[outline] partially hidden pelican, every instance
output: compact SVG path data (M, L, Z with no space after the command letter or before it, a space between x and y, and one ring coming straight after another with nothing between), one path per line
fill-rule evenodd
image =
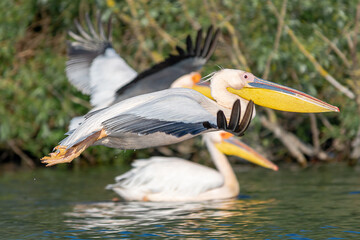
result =
M92 145L103 145L123 149L138 149L172 144L180 142L206 132L223 130L242 135L246 129L254 109L253 103L280 110L299 112L321 112L332 111L339 112L338 108L299 91L258 78L252 74L241 70L223 69L214 73L211 79L211 94L215 101L208 98L195 90L185 88L169 89L134 97L115 104L111 106L88 114L83 122L75 129L69 132L67 137L62 141L48 157L40 159L49 166L61 163L70 162L77 157L88 147Z
M237 156L254 163L276 171L278 167L270 161L263 157L251 148L238 140L232 134L222 131L203 133L203 138L210 153L211 158L217 170L183 159L174 157L152 157L149 159L139 159L134 161L131 170L115 178L116 183L108 185L105 189L111 189L121 196L124 200L131 201L199 201L221 199L236 197L239 193L240 189L236 176L225 154Z
M81 26L78 20L74 22L78 33L69 30L69 35L74 41L68 41L68 60L66 64L66 73L69 80L76 88L85 94L90 95L90 103L96 109L102 108L131 97L160 90L168 89L174 81L184 75L200 70L212 55L216 47L220 32L217 28L215 31L211 25L208 29L205 39L203 41L203 34L201 28L197 33L195 44L194 44L189 34L186 39L186 50L176 45L177 55L171 55L163 61L156 64L150 68L138 74L135 70L128 65L119 55L112 46L112 24L110 16L107 26L107 31L105 31L101 21L101 14L97 12L97 32L87 13L85 19L88 31L84 30L87 28Z

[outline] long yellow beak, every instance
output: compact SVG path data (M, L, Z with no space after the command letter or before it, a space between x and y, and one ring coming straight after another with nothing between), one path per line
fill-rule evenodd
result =
M208 82L205 82L201 83L197 83L195 84L190 88L196 91L213 100L214 100L211 94L211 90L210 85Z
M221 142L215 144L216 148L223 153L227 155L231 155L236 156L248 161L266 168L273 169L271 170L277 171L278 167L273 163L269 160L262 156L253 149L252 148L236 139L232 134L226 133L227 137L223 138ZM231 135L230 137L228 136Z
M297 90L277 84L259 78L255 78L253 82L248 82L246 86L241 89L237 90L232 88L227 88L229 92L237 95L247 100L252 100L255 104L266 107L278 110L292 112L314 113L319 112L339 112L339 109L335 106L329 104L309 95Z

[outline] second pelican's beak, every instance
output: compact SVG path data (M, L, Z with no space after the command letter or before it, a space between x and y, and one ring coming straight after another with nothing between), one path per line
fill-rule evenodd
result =
M319 112L339 112L339 109L335 106L329 104L309 95L297 90L284 86L277 84L255 77L253 81L247 83L246 86L241 89L237 90L232 88L228 88L228 91L237 95L247 100L252 100L255 104L266 107L278 110L292 112L314 113Z
M194 84L191 88L196 91L213 100L214 100L211 94L211 90L210 86L208 82L201 82Z
M216 143L215 145L218 150L227 155L231 155L236 156L248 161L266 168L273 169L271 170L277 171L278 167L273 163L269 160L262 156L253 149L252 148L236 139L232 134L224 132L225 133L221 133L221 136L222 140L220 143Z

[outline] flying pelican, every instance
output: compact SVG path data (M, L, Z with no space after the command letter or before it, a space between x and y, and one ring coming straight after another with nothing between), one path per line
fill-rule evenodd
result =
M208 146L216 149L210 152L213 160L217 166L221 165L220 173L210 168L178 158L157 157L153 157L149 159L137 160L133 163L134 169L127 173L117 178L117 183L106 187L112 189L126 200L151 201L177 201L181 199L183 201L216 199L233 197L239 194L239 187L234 173L226 158L221 152L231 155L236 155L254 163L277 171L277 166L263 157L254 150L245 144L234 138L232 134L223 131L204 133L204 139ZM193 73L185 75L176 80L171 84L171 88L199 88L198 84L201 78L200 73L194 72ZM199 193L194 196L188 196L187 194L176 190L192 187L192 188L203 189L207 192L215 192L216 187L217 197L208 195L198 198ZM156 200L152 197L151 190L157 187ZM214 160L214 151L219 152L220 156ZM199 179L188 179L189 174L194 176ZM210 92L210 87L199 92ZM171 187L164 184L164 179ZM169 187L174 190L169 192ZM223 167L224 164L229 167ZM191 172L187 170L191 168ZM212 191L209 190L209 185Z
M104 28L101 22L101 14L97 12L97 33L87 13L85 19L88 32L75 20L75 26L79 34L69 31L69 35L75 40L68 42L68 60L66 64L66 73L69 80L77 89L91 97L90 103L96 109L94 110L109 106L115 103L134 96L161 90L168 89L174 81L184 75L200 70L212 55L215 49L220 33L218 29L214 31L213 26L209 27L204 41L203 41L201 28L197 33L196 41L194 46L189 34L186 39L186 49L177 46L178 55L171 55L163 61L138 74L118 54L112 46L112 25L110 16L107 26L107 33L105 33Z
M134 161L132 165L133 169L115 178L116 183L108 185L106 189L112 189L124 199L128 201L193 201L222 199L234 197L239 194L239 184L229 162L224 154L234 155L261 166L275 170L279 170L277 166L259 154L253 149L240 141L231 134L223 131L204 133L203 138L208 148L212 159L219 171L215 171L214 169L182 159L174 157L165 157L155 156L148 159L139 159ZM181 87L192 88L197 90L211 99L210 87L204 83L198 84L201 77L198 73L192 73L184 76L176 80L171 86L172 88Z
M134 200L139 201L199 201L221 199L236 197L239 193L240 189L236 176L232 168L225 155L234 155L245 159L259 165L277 171L278 167L270 161L258 154L251 148L236 139L232 134L222 131L203 133L203 138L209 151L212 159L218 171L208 167L176 157L152 157L149 159L138 159L132 164L133 168L129 171L115 178L116 183L108 185L105 189L110 189L114 191L124 199L130 201Z
M123 149L137 149L167 145L180 142L206 132L223 130L240 135L244 133L253 115L254 107L253 103L271 108L285 111L306 112L321 112L332 111L339 112L338 108L299 91L257 78L252 74L241 70L223 69L211 75L211 94L215 101L194 90L186 88L176 88L159 91L130 98L106 108L88 114L82 124L68 134L69 136L64 139L60 143L48 157L40 159L49 166L61 163L70 162L81 154L89 145L103 145Z
M155 89L159 90L168 87L169 82L171 84L170 88L189 88L196 87L196 83L200 82L201 76L198 72L192 72L182 76L173 82L176 77L192 70L199 70L206 62L210 57L215 49L219 33L218 29L212 37L212 29L210 28L203 47L201 45L202 31L197 32L197 41L195 49L191 51L192 45L192 41L189 34L187 38L187 53L179 47L177 47L178 51L182 57L171 56L163 62L157 64L149 70L139 74L135 83L131 81L135 72L119 55L115 54L113 59L106 55L106 51L116 53L112 47L111 38L112 32L111 18L109 18L108 27L108 32L105 37L104 27L101 22L101 15L97 11L97 18L98 34L87 13L85 17L88 33L84 30L86 26L82 27L76 19L75 26L80 34L69 31L69 35L76 41L68 42L68 51L69 57L66 70L70 82L81 91L91 95L92 99L104 99L114 93L114 89L118 89L117 92L118 99L120 99L120 88L130 81L132 85L138 84L143 82L144 78L157 79L160 69L166 80L161 80L163 84L151 85L145 89L148 93ZM74 129L83 121L83 117L78 117L70 123L69 130ZM105 70L105 74L112 75L107 77L98 74L94 74L94 69L98 72ZM95 111L99 106L101 101L91 101L95 107ZM81 68L75 66L80 63L84 66L79 75L77 73ZM102 79L101 84L96 84L101 77ZM95 43L95 48L90 42ZM98 65L99 58L102 62ZM87 60L85 66L83 60ZM110 64L115 61L118 64ZM111 58L111 62L107 61ZM146 73L150 71L150 75ZM107 84L111 86L104 86ZM130 90L130 97L132 95Z

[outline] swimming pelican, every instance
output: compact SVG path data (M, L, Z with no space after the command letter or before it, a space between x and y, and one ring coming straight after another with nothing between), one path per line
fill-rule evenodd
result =
M115 103L131 97L156 91L168 89L174 81L184 75L200 70L212 55L215 49L220 33L218 29L214 32L213 27L209 27L204 41L203 41L201 28L197 33L196 41L194 46L189 34L186 39L186 49L177 46L178 55L171 55L163 61L144 71L138 74L117 53L112 46L112 25L110 16L107 26L107 33L105 33L104 28L101 22L101 15L97 11L97 23L98 33L95 29L87 13L85 18L88 32L75 19L75 26L79 34L69 31L69 35L75 40L68 42L68 60L66 64L66 73L69 80L77 89L91 96L91 105L98 109L109 106Z
M40 159L49 166L61 163L70 162L81 154L89 145L104 145L110 147L124 149L137 149L167 145L180 142L206 132L223 130L242 135L246 129L254 110L253 103L271 108L285 111L312 112L340 111L337 107L328 104L297 90L266 81L256 77L252 74L241 70L223 69L214 73L211 79L211 94L215 101L194 90L186 88L174 88L142 95L127 99L111 106L88 114L82 124L68 134L69 136L64 139L60 143L48 157Z
M131 170L115 178L116 183L108 185L105 189L111 189L121 196L124 200L133 201L199 201L221 199L236 197L239 193L240 189L236 176L225 154L237 156L254 163L276 171L278 167L270 161L260 155L243 143L237 140L232 134L222 131L203 133L203 138L210 153L213 162L218 170L179 158L173 157L152 157L149 159L139 159L134 161Z

